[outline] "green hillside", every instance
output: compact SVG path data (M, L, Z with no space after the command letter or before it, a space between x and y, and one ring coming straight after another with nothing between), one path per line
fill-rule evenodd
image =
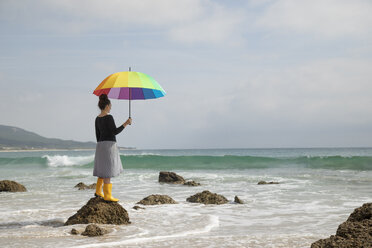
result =
M51 138L46 138L35 133L27 131L23 129L16 127L0 125L0 149L40 149L44 148L51 149L67 149L90 148L94 148L96 144L95 142L81 142L70 140L66 140Z

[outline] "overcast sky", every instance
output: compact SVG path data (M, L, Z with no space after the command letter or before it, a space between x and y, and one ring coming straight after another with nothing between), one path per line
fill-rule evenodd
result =
M0 124L15 126L49 137L82 141L95 141L94 121L99 112L97 105L98 98L92 92L104 78L115 72L131 70L150 74L166 91L167 95L160 99L132 102L133 125L126 128L117 138L119 145L141 148L231 148L372 146L372 0L249 0L245 1L171 0L112 1L82 0L0 0ZM118 126L128 118L128 102L124 100L112 100L112 114Z

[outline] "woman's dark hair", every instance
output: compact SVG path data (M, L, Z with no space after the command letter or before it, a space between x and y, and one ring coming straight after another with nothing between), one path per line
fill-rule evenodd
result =
M104 110L106 106L110 104L110 100L108 98L106 94L101 94L99 97L98 107L102 110Z

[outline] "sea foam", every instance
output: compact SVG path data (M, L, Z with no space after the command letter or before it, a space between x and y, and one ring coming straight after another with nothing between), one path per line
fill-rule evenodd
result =
M59 155L55 155L51 156L47 155L45 155L42 157L47 159L47 165L53 167L69 166L84 165L93 161L94 159L94 155L84 156L75 156Z
M120 246L124 245L135 244L151 242L165 240L169 239L176 238L184 237L192 235L196 235L209 232L214 228L218 227L219 225L219 220L218 216L213 215L209 215L209 223L203 227L191 230L176 233L167 235L162 235L149 237L145 237L128 239L122 241L118 241L102 243L90 244L78 246L75 246L75 248L101 247L116 246Z

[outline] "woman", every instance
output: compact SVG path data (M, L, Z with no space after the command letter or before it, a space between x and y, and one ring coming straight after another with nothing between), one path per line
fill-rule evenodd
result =
M94 168L93 175L98 177L96 187L95 197L103 197L105 201L117 202L118 200L112 196L112 185L109 178L117 176L123 171L115 136L121 132L126 126L132 123L131 117L119 127L116 127L113 117L109 113L111 109L111 103L106 94L102 94L99 98L98 107L101 109L101 113L96 117L95 124L96 137L97 141L94 163ZM103 187L103 195L102 192L102 185Z

